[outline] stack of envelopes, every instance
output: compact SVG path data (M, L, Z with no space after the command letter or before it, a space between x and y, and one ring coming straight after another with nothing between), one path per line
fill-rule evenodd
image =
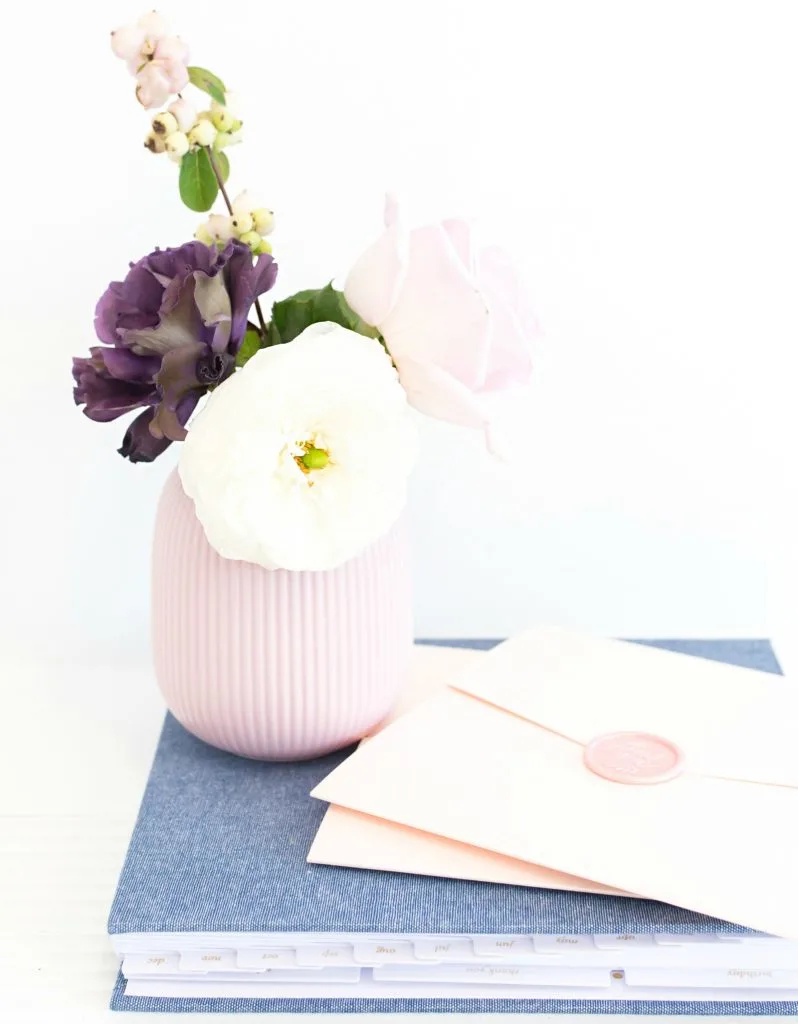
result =
M330 831L339 842L349 828L358 840L360 866L402 870L401 860L411 846L416 872L427 858L431 874L442 870L441 857L491 858L480 878L593 892L621 891L670 903L780 936L798 939L798 857L794 846L798 819L798 688L784 678L643 646L552 629L534 629L500 645L365 743L311 793L358 816L333 811L311 852L311 859L322 860ZM590 767L590 754L606 737L629 743L648 739L641 756L665 747L679 751L679 771L649 772L627 749L620 752L630 778L620 781ZM363 864L367 850L374 863Z
M798 688L782 677L766 641L622 643L551 629L535 629L485 652L444 649L422 651L413 684L389 723L357 748L300 765L249 762L207 747L168 717L108 924L123 969L112 1004L116 1009L252 1011L453 1011L798 1014L798 859L793 854L798 805Z

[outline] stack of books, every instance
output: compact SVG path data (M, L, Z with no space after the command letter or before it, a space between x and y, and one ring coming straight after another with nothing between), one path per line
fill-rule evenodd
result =
M308 861L328 807L310 794L352 755L352 749L306 763L263 763L245 760L209 747L167 716L110 917L109 930L122 967L111 1005L115 1010L261 1012L496 1012L798 1014L798 942L677 906L614 891L602 880L586 882L484 851L483 856L457 841L445 839L432 868L424 858L425 834L393 822L373 833L396 838L381 854L363 838L360 849L327 857L339 864ZM657 646L775 674L780 670L767 642L673 642ZM355 807L349 811L364 828L352 835L366 838L375 822ZM730 850L746 821L735 821L724 841ZM315 848L314 860L335 848L335 843ZM763 837L763 871L767 871L767 837ZM687 830L681 838L687 848L694 841Z

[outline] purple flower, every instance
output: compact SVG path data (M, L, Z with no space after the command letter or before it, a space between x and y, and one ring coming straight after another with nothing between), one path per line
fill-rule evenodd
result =
M256 298L273 287L278 267L270 255L262 254L254 264L248 246L232 240L221 253L195 240L177 248L155 251L132 265L125 280L111 283L96 307L95 330L102 345L90 348L90 357L73 359L74 399L88 417L104 423L139 408L144 408L125 433L120 453L134 462L153 460L174 441L186 438L185 424L202 394L234 372L236 355L244 337L249 311Z

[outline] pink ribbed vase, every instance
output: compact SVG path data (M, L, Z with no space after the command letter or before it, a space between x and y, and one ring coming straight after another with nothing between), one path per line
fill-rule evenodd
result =
M321 755L360 739L389 712L407 681L412 644L412 615L408 534L403 519L369 549L334 570L315 572L270 571L250 563L223 559L211 548L176 472L168 478L157 511L153 556L153 644L156 675L170 711L190 732L216 747L250 758L269 760L301 760Z

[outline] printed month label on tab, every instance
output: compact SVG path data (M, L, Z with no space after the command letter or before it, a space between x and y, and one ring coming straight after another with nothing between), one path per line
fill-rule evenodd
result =
M476 956L472 940L463 938L440 938L414 940L413 944L416 956L419 960L446 962L454 961L459 962L474 960Z
M126 978L136 975L167 974L178 973L180 966L180 957L176 954L133 954L125 954L122 970Z
M416 963L417 959L412 942L407 941L389 941L385 942L355 942L353 955L356 962L364 965L386 963Z
M587 935L535 935L533 939L535 951L543 953L561 953L575 951L584 951L595 950L596 947L592 937Z
M536 950L532 940L528 938L515 936L478 936L473 939L474 952L479 956L514 956L524 954L534 954Z
M238 967L235 950L192 950L180 954L180 970L190 972L200 972L235 971Z
M354 966L355 962L351 945L333 944L310 944L305 946L299 946L296 950L296 961L298 965L309 967L327 967Z
M287 968L296 966L296 955L295 950L287 948L275 948L271 949L261 949L239 950L236 957L238 969L255 970L264 970L274 968Z

